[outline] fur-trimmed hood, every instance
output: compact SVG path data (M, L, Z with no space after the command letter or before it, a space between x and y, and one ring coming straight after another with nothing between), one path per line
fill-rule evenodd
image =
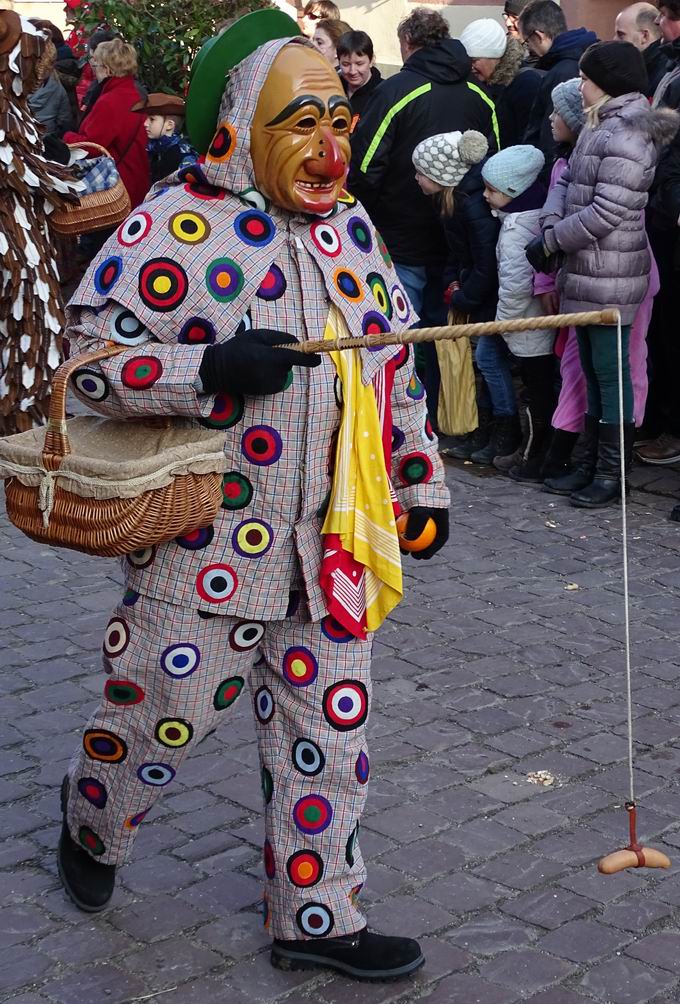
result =
M524 47L519 40L509 35L508 38L506 48L487 84L492 85L508 86L512 82L517 75L521 67L525 57Z
M628 127L649 137L657 147L664 147L673 140L680 126L680 113L668 108L660 108L652 109L646 99L637 92L610 99L600 110L599 117L602 123L614 117L622 118Z

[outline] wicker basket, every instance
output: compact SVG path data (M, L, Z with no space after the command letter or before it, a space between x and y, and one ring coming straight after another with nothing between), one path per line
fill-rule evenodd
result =
M5 479L7 511L11 522L33 540L101 556L116 556L147 548L212 524L222 503L222 477L226 469L223 431L206 429L189 419L173 419L164 429L155 421L118 421L88 416L65 420L66 393L69 376L79 367L117 355L128 347L109 345L103 349L75 357L60 367L55 377L47 429L36 429L0 440L0 477Z
M69 203L63 210L55 210L49 217L50 226L56 233L75 236L114 227L124 221L131 212L131 202L125 185L119 177L118 182L110 189L104 191L85 194L78 203ZM82 141L76 144L69 144L70 149L89 149L103 156L111 156L105 148L95 143Z

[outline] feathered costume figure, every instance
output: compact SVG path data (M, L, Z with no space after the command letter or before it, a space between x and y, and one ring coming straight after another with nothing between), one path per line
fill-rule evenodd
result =
M27 430L46 417L51 380L61 358L61 334L64 318L54 246L48 227L48 214L71 200L79 185L66 169L45 159L41 131L28 107L28 97L38 84L38 63L47 40L32 24L13 11L0 10L0 436Z

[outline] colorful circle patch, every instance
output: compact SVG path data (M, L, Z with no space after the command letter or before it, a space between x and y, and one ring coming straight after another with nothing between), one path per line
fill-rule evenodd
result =
M154 561L156 553L156 546L140 548L132 552L126 556L128 563L133 567L140 570L149 567Z
M149 213L142 211L138 211L131 215L127 219L119 228L117 232L117 237L118 243L129 248L139 243L146 237L150 230L152 225L152 219Z
M282 674L285 680L293 687L305 687L314 682L318 674L318 663L314 655L309 649L302 647L294 647L287 650L283 658Z
M169 676L176 679L180 679L190 676L199 666L201 659L201 653L197 646L187 643L171 645L162 652L160 659L160 664L163 671Z
M254 705L256 717L261 724L267 724L273 716L275 711L275 704L271 690L264 686L258 689L254 696Z
M426 454L416 452L408 454L401 460L398 470L399 477L403 485L412 485L426 483L432 478L433 472L432 462Z
M74 372L72 377L75 387L82 395L95 402L101 401L107 398L110 392L110 387L107 379L102 373L96 370L83 367L78 369Z
M390 324L384 314L372 310L365 313L362 319L362 332L364 336L377 337L383 334L391 331Z
M202 243L210 236L211 228L207 219L199 213L187 211L181 211L173 215L168 222L168 228L171 235L181 242L190 245Z
M263 194L254 187L251 186L241 191L238 195L239 200L252 208L265 212L268 206L268 201Z
M205 318L194 316L185 321L180 330L177 341L181 344L213 344L216 340L216 331L214 326Z
M240 213L234 221L234 229L238 237L246 244L252 247L262 248L269 244L273 239L276 233L276 228L274 222L270 216L255 209L251 209Z
M188 744L192 739L194 730L192 725L184 719L175 719L165 718L158 721L154 733L156 740L163 745L170 748L179 748Z
M310 850L302 850L293 853L288 859L286 866L286 870L291 883L298 888L308 888L315 885L321 880L324 870L323 860L317 852Z
M392 267L392 260L386 245L381 235L376 231L377 246L383 260L388 267Z
M388 320L392 318L393 306L384 280L378 273L372 272L367 275L367 281L379 309L386 316Z
M141 703L144 699L145 694L143 689L138 685L131 681L111 680L107 680L104 689L104 698L115 705L122 706L126 706L135 705Z
M150 807L146 809L128 817L123 824L126 829L131 830L137 828L145 818L150 810Z
M344 644L350 642L354 636L346 629L331 615L328 615L322 619L320 624L321 630L325 637L334 642L340 644Z
M224 121L219 126L213 137L211 144L206 155L206 160L215 163L224 163L229 160L233 153L236 145L236 134L233 126L228 122Z
M224 710L230 707L239 697L243 689L245 680L242 677L237 676L224 679L219 685L215 693L213 700L213 705L216 710Z
M103 729L86 729L83 738L83 749L90 759L107 763L119 763L125 760L128 752L126 744L123 739L114 733Z
M295 768L301 773L306 776L315 776L322 772L325 765L325 756L319 746L311 740L302 738L296 740L292 748L292 761Z
M227 429L238 423L243 416L244 408L244 398L240 395L232 395L221 393L215 396L212 410L208 416L199 420L202 425L208 428Z
M185 192L195 198L204 201L223 201L226 195L226 191L204 182L187 183L184 187Z
M109 622L105 631L103 646L103 653L109 658L114 658L121 655L128 647L130 639L130 632L127 622L121 618L112 618Z
M259 298L266 301L274 301L283 296L287 288L287 282L283 273L278 265L273 264L257 290L256 295Z
M425 395L425 388L414 370L410 380L407 386L406 393L407 397L413 400L422 400Z
M368 716L369 704L367 688L364 684L357 680L346 679L330 686L325 691L323 701L323 710L324 716L331 727L338 731L350 731L358 728L364 724Z
M108 256L97 268L94 275L94 285L96 290L99 294L104 296L108 295L122 274L123 266L123 261L121 256Z
M178 172L179 179L183 182L191 184L208 184L207 179L202 169L201 164L194 163L181 168Z
M199 571L196 582L198 595L206 602L220 604L229 600L235 592L238 586L238 581L235 571L229 564L212 564Z
M111 311L109 325L109 335L112 341L131 346L141 344L149 341L150 337L148 330L144 324L129 310L118 305Z
M353 244L361 251L365 253L370 253L373 246L371 231L369 224L358 216L352 216L347 223L347 232Z
M137 776L142 783L151 786L163 787L170 783L175 776L176 771L170 766L164 763L144 763L137 770Z
M250 621L241 621L232 628L229 634L229 645L232 650L240 652L248 651L256 648L264 636L265 632L265 626L263 623Z
M266 877L271 880L275 877L276 871L275 861L273 849L270 841L266 839L263 846L263 858Z
M124 364L121 371L121 381L124 386L133 390L145 390L153 386L160 378L163 372L162 362L156 356L135 356Z
M270 771L265 767L261 767L261 785L265 804L267 805L271 802L273 795L273 779Z
M405 432L396 426L392 426L392 451L393 453L400 449L404 444L406 439Z
M370 769L369 760L367 754L362 750L357 758L355 765L355 773L357 780L361 785L365 785L369 779Z
M239 524L234 530L232 536L232 545L237 554L246 558L259 558L268 552L273 544L274 536L271 526L264 521L253 519L248 519Z
M104 809L108 798L107 790L102 782L94 778L88 777L83 777L78 780L77 785L78 790L81 796L98 809Z
M180 547L184 549L193 551L202 549L208 546L212 541L214 537L214 528L212 525L207 527L199 528L183 536L175 538L175 543Z
M354 867L356 855L358 850L359 825L358 821L348 839L346 845L345 854L346 862L350 868Z
M348 207L352 207L356 205L357 201L356 197L350 194L346 189L342 188L338 197L336 201L340 204Z
M408 361L410 357L410 345L401 345L398 349L394 356L395 364L395 369L401 369Z
M253 487L250 481L243 475L235 471L231 471L224 475L222 485L223 496L222 503L222 508L231 511L239 510L246 507L252 499L253 493Z
M334 227L327 223L323 222L317 222L312 225L310 232L312 240L317 249L329 257L336 257L342 252L342 245L338 231Z
M394 284L391 290L391 298L395 313L399 321L404 322L408 320L410 316L410 310L406 296L402 288L398 284Z
M127 589L122 599L122 604L127 607L131 607L135 605L138 601L140 597L140 593L132 589Z
M331 932L334 926L334 914L327 906L317 903L308 903L298 909L296 913L296 923L301 932L309 937L325 937Z
M100 856L104 854L106 849L104 844L100 837L89 827L84 825L79 828L78 835L79 842L91 855Z
M148 309L158 312L166 312L174 310L182 303L188 293L188 281L186 273L183 267L172 259L160 257L148 260L140 269L138 282L139 296L143 303Z
M336 270L334 274L334 283L337 290L343 297L351 301L356 302L362 299L364 294L361 283L357 276L348 269L345 268Z
M331 823L333 816L332 806L328 800L321 795L313 794L302 797L298 800L292 810L292 818L298 830L302 833L308 835L316 835L324 831Z
M233 259L226 257L214 259L207 267L205 274L205 282L209 293L216 300L223 303L232 302L242 291L244 284L244 276L241 268Z
M278 461L281 455L283 446L280 434L272 426L261 425L250 427L242 436L241 445L242 453L249 462L259 466L268 466Z
M435 439L435 435L429 416L426 416L424 427L424 437L425 442L433 442Z

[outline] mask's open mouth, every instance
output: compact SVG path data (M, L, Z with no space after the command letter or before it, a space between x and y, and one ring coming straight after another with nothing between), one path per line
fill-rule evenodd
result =
M320 182L310 182L299 180L295 180L295 187L305 194L322 195L333 193L338 183L337 180L332 180Z

